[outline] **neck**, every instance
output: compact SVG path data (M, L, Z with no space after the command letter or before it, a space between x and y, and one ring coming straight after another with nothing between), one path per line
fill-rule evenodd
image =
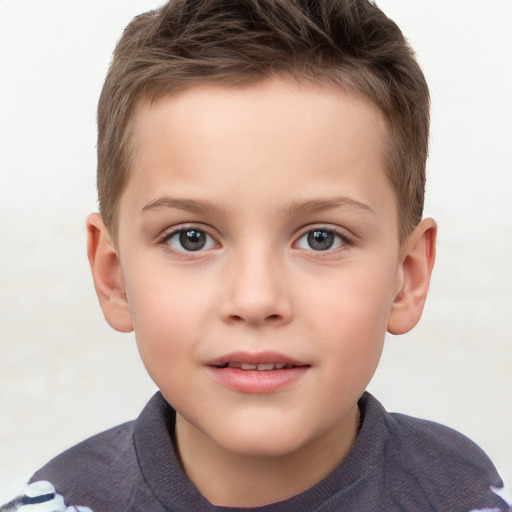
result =
M359 410L356 405L342 421L320 436L290 453L274 456L249 456L228 451L189 423L178 414L176 421L176 429L177 443L182 464L187 475L205 498L215 505L231 507L256 507L284 500L296 495L315 485L333 471L347 455L354 443L359 429Z

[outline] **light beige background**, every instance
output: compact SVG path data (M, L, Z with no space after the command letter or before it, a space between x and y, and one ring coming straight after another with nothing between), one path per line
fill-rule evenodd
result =
M95 107L112 49L124 26L134 15L160 4L154 0L0 0L0 242L0 502L7 499L40 465L65 448L98 431L135 417L155 390L138 359L133 336L116 334L105 324L96 301L86 261L84 219L95 207ZM421 325L409 335L388 339L382 364L370 388L389 409L439 421L460 430L480 444L494 460L508 486L512 488L512 141L512 0L381 0L378 5L399 23L417 51L432 90L433 108L432 139L426 214L436 217L440 227L438 257L430 298Z

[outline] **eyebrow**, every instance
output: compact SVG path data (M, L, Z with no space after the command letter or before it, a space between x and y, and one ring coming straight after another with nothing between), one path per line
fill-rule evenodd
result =
M346 197L339 198L297 201L293 201L286 209L291 215L301 215L326 211L342 207L368 212L375 216L374 210L368 205L362 202ZM197 200L182 198L173 198L169 196L164 196L143 205L142 212L167 208L176 209L195 213L219 211L225 210L224 206L205 200Z
M141 212L143 212L165 208L169 208L181 210L198 213L208 211L217 211L225 209L221 206L206 200L196 200L181 198L173 198L166 195L144 205Z
M340 197L338 198L315 200L295 201L291 203L288 209L290 213L298 215L303 214L313 213L326 211L342 207L346 207L371 213L374 217L376 215L374 210L368 205L362 202L346 197Z

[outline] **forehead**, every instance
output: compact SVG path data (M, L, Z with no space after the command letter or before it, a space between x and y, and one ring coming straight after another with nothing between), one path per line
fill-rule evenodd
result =
M384 150L386 139L386 123L379 109L365 97L332 86L304 84L280 79L275 79L243 87L199 86L160 99L152 104L141 103L133 119L132 130L133 163L126 193L137 191L139 208L172 190L173 195L183 197L211 195L214 201L232 202L235 196L247 204L261 202L263 196L280 200L301 201L315 195L319 198L338 195L342 191L338 185L355 196L353 200L367 202L376 191L374 185L377 181L389 190L385 170Z
M349 126L344 118L354 114L361 119L361 124L371 121L373 133L367 132L368 137L380 138L386 135L387 127L383 114L373 101L364 94L337 86L323 83L312 83L285 76L284 77L260 80L242 86L200 83L191 87L150 100L143 98L138 102L131 124L132 140L135 150L139 149L148 142L144 135L149 127L157 121L175 122L176 134L185 136L194 130L196 137L210 128L213 133L218 133L227 125L239 130L244 129L244 121L255 129L265 124L268 132L277 132L282 140L289 134L292 138L297 132L289 129L297 120L309 120L311 134L326 135L318 129L330 124L333 135L347 136L351 132L357 137L357 126ZM296 129L303 130L304 126L299 122Z

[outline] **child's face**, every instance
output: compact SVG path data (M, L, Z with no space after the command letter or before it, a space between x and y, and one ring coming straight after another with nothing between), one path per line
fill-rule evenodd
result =
M150 375L178 414L178 434L182 428L184 438L198 436L228 452L249 455L278 455L303 449L332 432L355 436L358 399L366 387L378 363L392 305L402 286L401 262L396 199L384 171L385 122L377 108L363 98L326 87L298 85L281 79L236 89L208 86L193 89L142 108L134 120L134 163L128 184L120 200L118 247L127 302L142 359Z

